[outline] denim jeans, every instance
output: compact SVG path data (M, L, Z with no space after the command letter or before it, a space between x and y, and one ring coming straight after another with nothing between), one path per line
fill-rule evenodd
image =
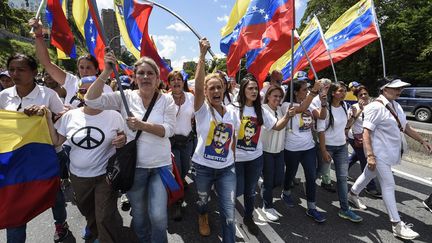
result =
M348 198L347 200L348 186L347 182L348 170L348 151L346 143L345 145L337 146L326 145L326 148L333 160L335 165L336 174L337 182L337 189L341 210L345 211L349 209ZM325 174L329 174L331 163L324 162L321 166L321 170L320 173Z
M251 218L253 214L255 198L256 190L256 186L263 169L263 156L259 156L259 157L253 160L249 161L236 162L235 164L237 180L237 197L244 194L244 207L245 209L244 218Z
M284 178L284 154L282 150L280 153L270 153L264 152L263 157L264 157L263 174L263 186L261 189L263 192L263 198L264 208L273 208L273 188L277 187L282 185Z
M307 201L310 202L315 203L316 185L315 181L316 175L316 151L315 147L311 148L312 149L301 151L293 151L285 150L285 158L286 168L285 175L284 190L290 190L290 186L296 174L298 167L299 163L301 163L305 174L306 184L306 191Z
M360 163L361 171L363 172L367 164L367 160L365 156L364 149L362 148L356 148L354 145L354 139L349 138L348 140L353 149L353 153L349 156L349 168L357 162L357 159ZM374 180L371 180L368 184L366 188L368 189L366 190L376 190L377 188L375 183Z
M320 146L317 142L315 147L316 149L317 167L316 172L316 176L317 178L321 178L323 184L330 184L331 182L330 169L331 168L327 166L328 163L324 161L323 160L320 149Z
M184 179L186 176L190 168L191 159L191 155L193 146L193 142L192 140L183 146L174 145L171 149L171 150L174 155L177 168L178 169L182 179Z
M149 169L145 168L136 168L133 187L127 193L131 206L131 212L132 220L131 225L140 242L149 242L154 243L159 242L163 243L167 242L167 201L168 197L166 189L159 174L159 168L153 168Z
M197 209L199 214L205 214L209 211L207 205L212 185L214 185L218 196L218 203L220 214L220 222L222 225L222 241L225 243L235 243L235 207L236 173L234 165L231 165L225 168L219 169L215 169L195 163L193 163L195 181L199 199L197 202Z

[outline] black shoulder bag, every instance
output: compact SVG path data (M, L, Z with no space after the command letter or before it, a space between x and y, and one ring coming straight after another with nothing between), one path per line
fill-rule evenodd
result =
M143 131L138 130L136 134L135 139L131 141L124 146L118 149L116 149L116 153L108 160L106 179L107 183L111 185L114 190L124 193L131 189L134 181L134 177L136 165L137 153L137 140ZM159 94L156 91L142 120L142 121L146 122L148 118Z

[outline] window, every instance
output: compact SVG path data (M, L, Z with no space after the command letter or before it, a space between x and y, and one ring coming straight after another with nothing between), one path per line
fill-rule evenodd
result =
M409 97L412 95L409 95L413 92L412 91L411 89L403 89L400 95L400 97Z
M432 89L417 89L416 92L416 98L427 98L432 99Z

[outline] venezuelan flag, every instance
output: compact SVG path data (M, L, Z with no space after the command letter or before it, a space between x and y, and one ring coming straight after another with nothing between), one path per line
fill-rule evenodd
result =
M116 13L120 31L127 47L133 54L137 58L144 56L152 58L160 68L160 79L166 81L169 73L172 69L159 55L155 46L148 33L148 20L153 8L152 4L141 3L131 0L116 0Z
M342 60L348 56L372 42L380 37L379 31L378 29L372 0L361 0L338 18L329 28L324 35L334 64L335 63ZM319 57L315 58L312 62L317 72L331 65L329 57L327 53L322 53ZM309 73L309 77L313 74Z
M51 26L51 44L57 48L58 52L58 56L61 58L67 58L66 55L73 58L76 58L76 48L73 35L65 15L66 7L66 0L48 0L46 6L46 18L49 26Z
M135 69L131 66L128 66L128 65L121 61L118 61L118 64L120 68L126 75L131 76L133 74L134 70Z
M104 53L105 45L104 41L101 36L101 29L96 19L96 14L91 5L87 0L74 0L72 6L72 15L77 27L84 38L89 52L92 55L98 60L99 68L100 70L104 69Z
M47 209L53 206L60 185L59 176L59 166L56 153L52 144L46 120L46 118L38 116L29 117L23 113L0 110L0 156L0 229L4 228L21 226Z
M307 53L312 61L321 54L326 51L324 43L322 31L316 15L310 21L301 34L299 38L300 38ZM270 71L276 70L280 70L282 72L284 81L291 78L291 50L289 50L272 65ZM306 55L299 43L294 47L294 73L298 71L302 70L309 65L307 60Z
M276 60L290 48L291 31L294 25L294 0L237 0L233 8L227 25L221 30L222 38L220 44L221 51L227 54L227 71L229 76L234 76L239 68L240 59L249 51L253 50L249 55L249 71L255 74L255 76L259 81L263 81L274 60Z

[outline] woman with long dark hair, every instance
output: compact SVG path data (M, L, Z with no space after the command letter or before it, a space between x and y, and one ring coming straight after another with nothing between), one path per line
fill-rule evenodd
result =
M238 98L238 103L234 105L241 122L236 149L236 163L237 185L237 196L244 195L244 205L245 211L243 221L250 233L257 235L259 230L253 219L253 214L255 198L255 190L260 174L261 176L263 165L263 148L261 136L261 129L273 130L279 130L284 129L290 117L288 112L278 120L269 111L262 108L260 95L258 89L258 81L252 75L248 74L241 82Z
M313 98L317 96L321 87L321 81L316 81L310 92L308 92L308 85L306 81L302 80L295 80L293 86L293 104L289 103L291 94L287 93L282 108L293 106L295 113L292 122L292 127L286 132L285 141L285 152L284 152L286 168L285 175L284 190L281 197L289 208L295 206L290 187L297 172L298 166L301 162L305 174L306 184L307 209L306 214L312 218L317 222L321 223L326 220L325 216L320 213L316 208L316 201L315 197L316 191L316 185L315 181L316 175L316 152L315 145L312 134L312 130L314 126L311 103Z
M323 162L320 169L317 173L328 174L330 169L330 165L333 160L335 166L337 182L337 190L341 209L338 213L339 217L358 223L364 220L350 209L347 196L348 188L347 180L348 172L348 152L345 133L345 128L347 124L347 106L344 100L347 88L343 82L339 81L331 84L327 97L328 99L328 113L325 120L318 119L317 129L319 133L319 142Z

